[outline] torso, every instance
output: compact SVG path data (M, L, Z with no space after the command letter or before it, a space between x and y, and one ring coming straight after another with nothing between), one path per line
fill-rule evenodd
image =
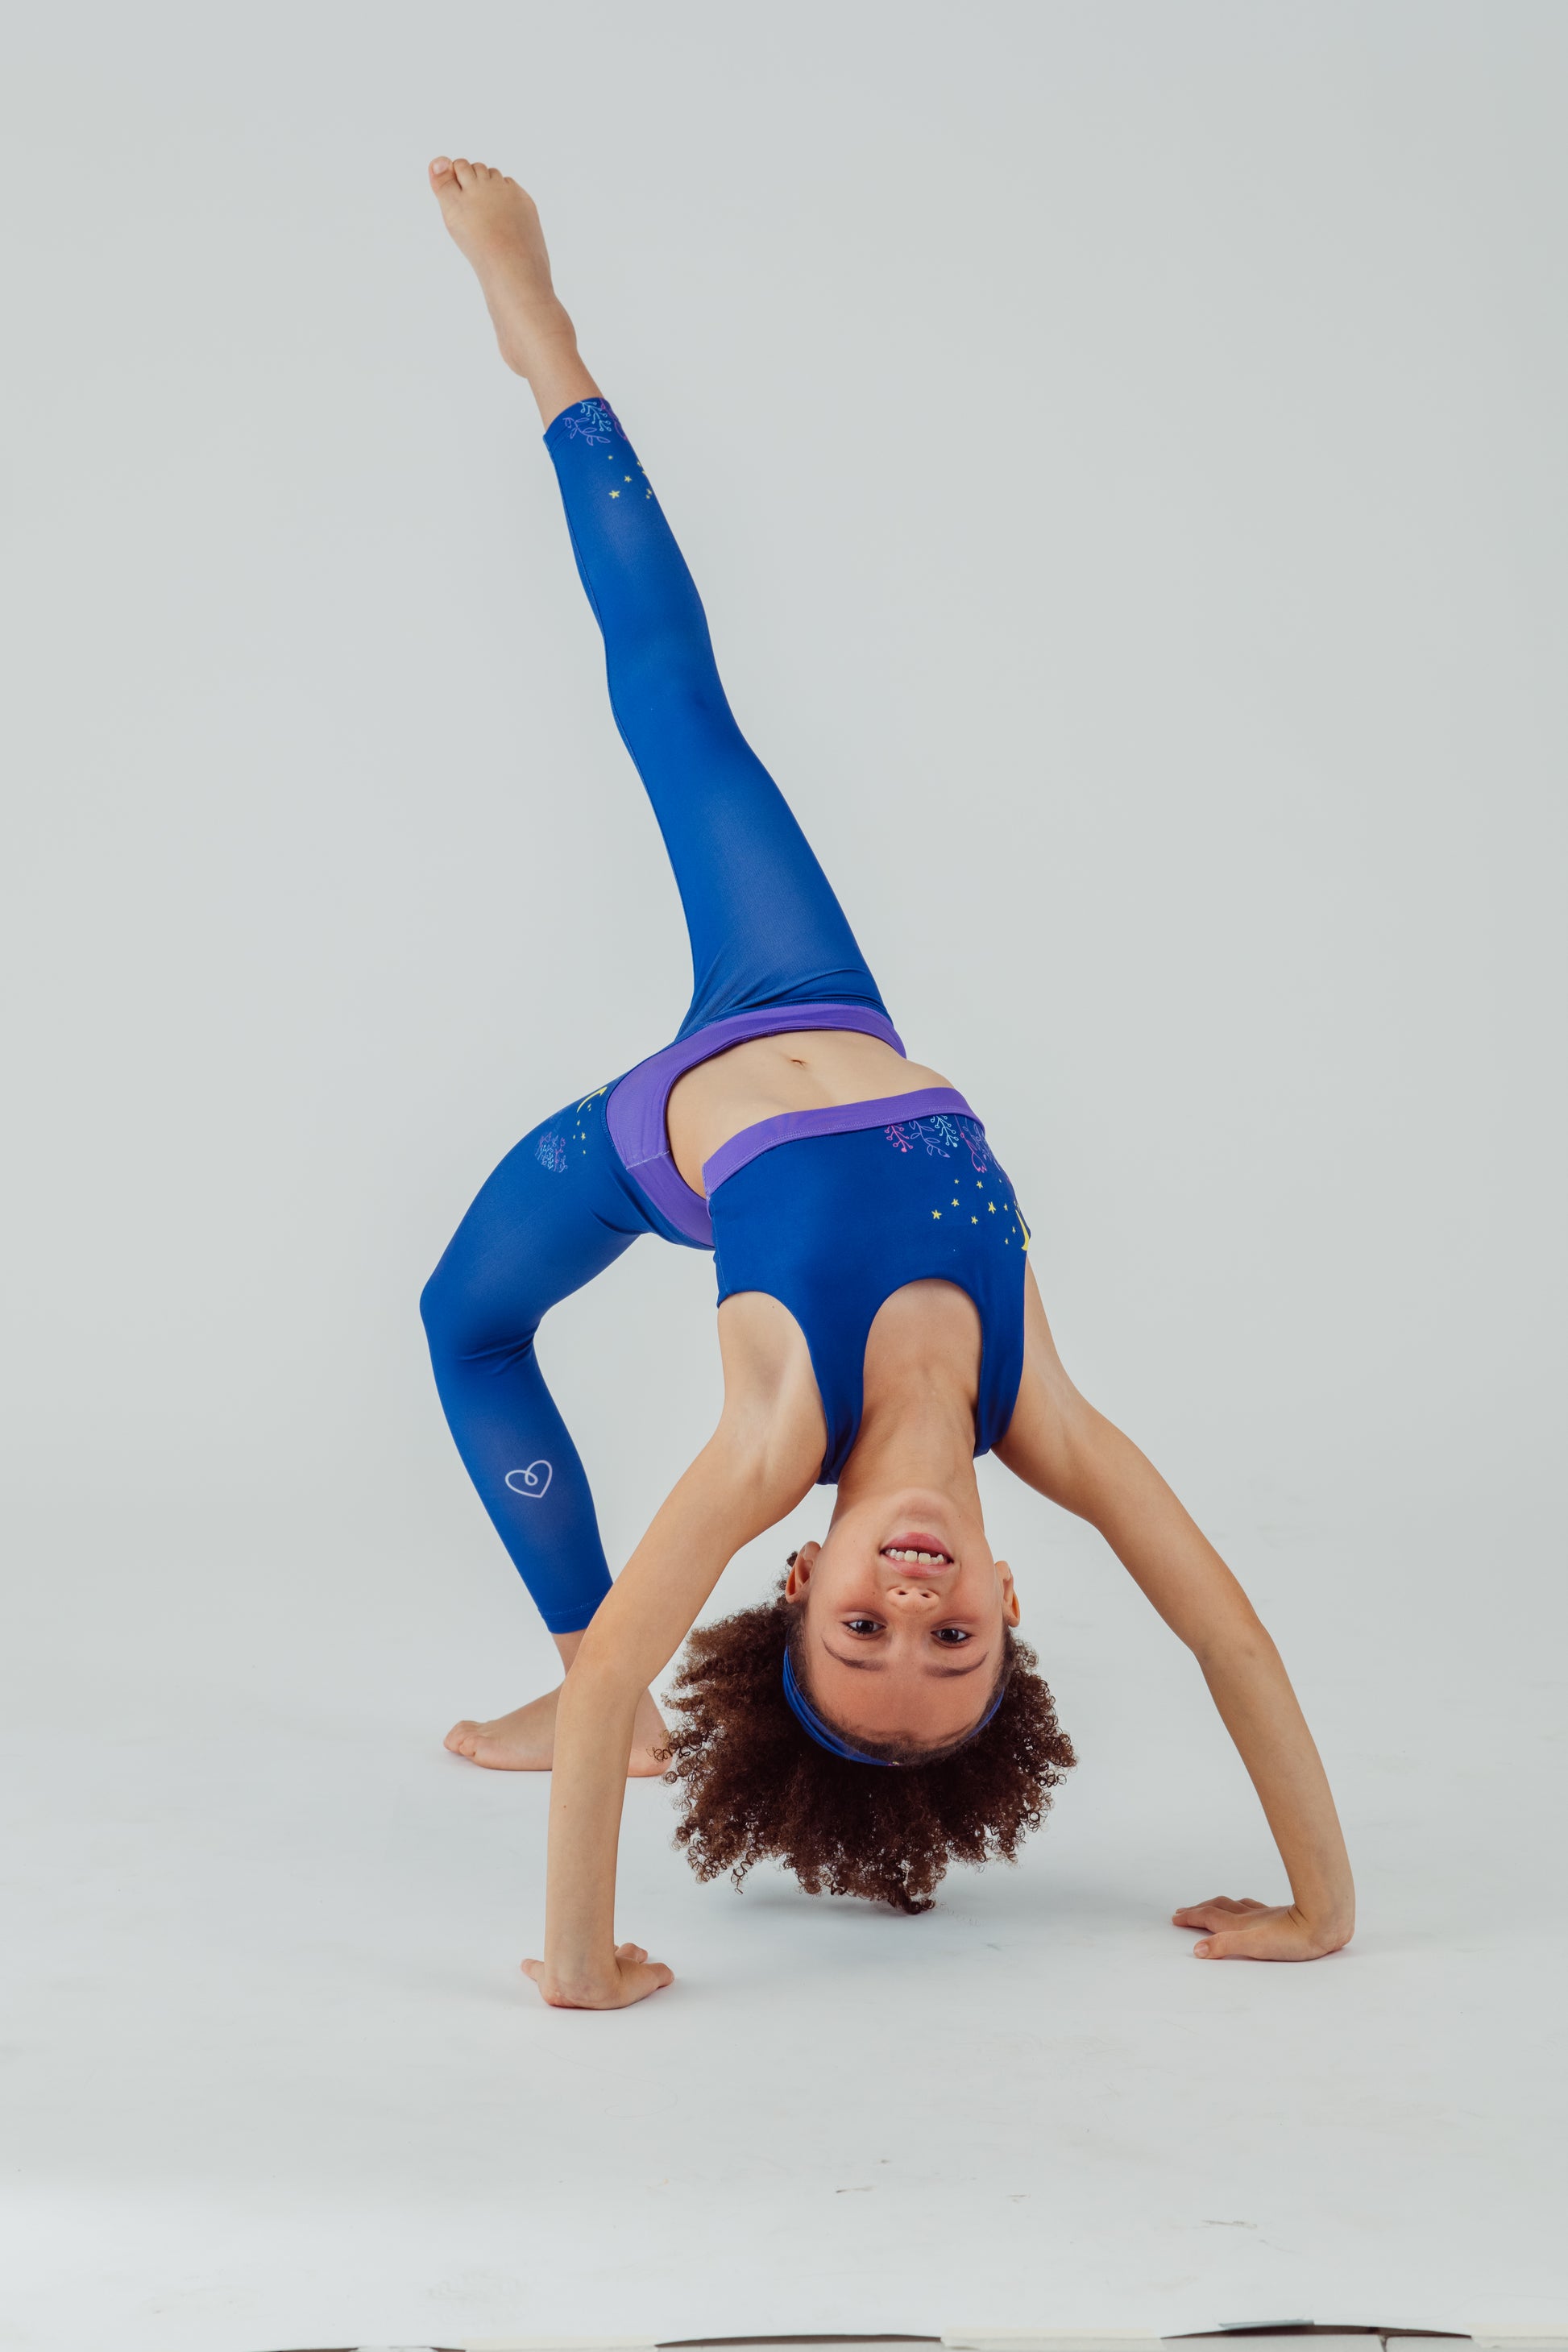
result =
M850 1030L805 1030L752 1039L685 1071L670 1091L665 1114L671 1154L681 1178L694 1191L703 1194L702 1165L722 1146L745 1129L780 1114L876 1100L950 1084L937 1071L906 1059L879 1039Z
M879 1301L854 1349L858 1402L838 1396L833 1412L818 1381L804 1328L784 1300L805 1281L801 1315L814 1329L810 1296L822 1270L786 1247L784 1264L753 1283L742 1279L727 1296L722 1265L720 1317L727 1409L759 1405L782 1443L791 1430L804 1451L836 1478L851 1419L888 1402L916 1366L924 1390L952 1388L956 1402L973 1416L983 1372L982 1318L957 1269L949 1279L924 1266ZM942 1075L862 1031L809 1030L781 1032L738 1044L682 1073L664 1104L669 1154L684 1184L705 1198L704 1164L742 1131L784 1115L893 1100L950 1087ZM954 1180L984 1200L993 1250L1006 1230L1011 1188L993 1160L966 1158L963 1136L924 1137L918 1116L903 1142L887 1129L888 1147L901 1154L897 1165L920 1193L923 1231L925 1189L946 1216ZM847 1275L843 1298L832 1288L829 1327L878 1256L869 1245ZM1024 1279L1022 1223L1013 1234ZM727 1181L742 1187L752 1171L744 1169ZM989 1227L993 1194L1003 1215ZM963 1165L960 1178L949 1173L949 1161Z

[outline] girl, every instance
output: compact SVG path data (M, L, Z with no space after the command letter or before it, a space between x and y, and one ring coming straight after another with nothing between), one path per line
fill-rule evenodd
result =
M806 1885L924 1910L949 1859L1011 1858L1074 1757L1018 1626L1014 1577L987 1544L973 1461L989 1449L1037 1492L1092 1522L1198 1663L1261 1800L1292 1890L1288 1906L1218 1899L1174 1913L1202 1958L1312 1958L1345 1945L1354 1924L1351 1873L1326 1777L1278 1654L1235 1579L1147 1460L1077 1392L1060 1364L1026 1255L1028 1232L979 1118L942 1074L908 1058L838 903L784 801L738 730L718 678L701 605L651 486L580 354L552 284L534 204L513 181L484 164L437 158L429 178L450 233L478 274L506 362L531 385L559 478L578 569L605 643L611 706L663 832L691 937L695 995L674 1043L548 1119L501 1161L467 1213L421 1300L440 1398L463 1461L569 1670L560 1689L495 1721L455 1726L447 1746L490 1769L553 1769L544 1953L523 1967L552 2005L616 2009L670 1982L670 1970L614 1936L615 1861L626 1777L664 1771L683 1790L679 1839L703 1877L778 1855ZM715 1254L725 1398L719 1425L611 1586L583 1466L543 1382L532 1343L542 1315L647 1233ZM683 1723L668 1734L649 1694L737 1550L794 1510L816 1482L837 1487L827 1535L795 1550L775 1599L693 1635L677 1683Z

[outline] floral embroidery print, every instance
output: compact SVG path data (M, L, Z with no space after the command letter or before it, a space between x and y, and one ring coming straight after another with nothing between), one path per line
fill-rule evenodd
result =
M625 441L627 436L609 404L601 398L592 398L577 403L574 408L563 412L563 421L568 437L582 438L591 446L617 438Z
M967 1150L973 1169L983 1175L994 1163L977 1127L968 1120L959 1121L945 1114L937 1114L888 1125L884 1131L887 1140L900 1152L910 1152L916 1142L922 1144L928 1156L950 1158L961 1148Z
M1026 1254L1030 1236L1007 1180L986 1143L978 1123L941 1113L889 1124L883 1131L886 1141L902 1155L912 1156L919 1144L927 1157L947 1162L964 1151L974 1172L973 1189L982 1197L972 1205L962 1201L962 1186L968 1181L950 1171L942 1173L940 1203L929 1209L932 1222L954 1221L962 1224L966 1214L971 1227L979 1227L1001 1210L1004 1222L993 1230L1008 1248L1016 1237ZM990 1197L986 1180L995 1180L1000 1187L996 1198ZM960 1184L960 1192L950 1191L953 1184Z
M564 1173L567 1166L567 1156L564 1144L561 1137L552 1129L541 1135L535 1142L535 1157L542 1167L552 1173Z

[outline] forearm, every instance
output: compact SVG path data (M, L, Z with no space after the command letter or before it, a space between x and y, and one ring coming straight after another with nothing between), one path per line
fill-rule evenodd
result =
M1198 1659L1211 1695L1251 1779L1286 1870L1295 1906L1316 1931L1337 1944L1348 1940L1354 1923L1354 1888L1348 1854L1326 1772L1279 1653L1262 1626L1239 1644L1228 1645Z
M1221 1716L1253 1782L1285 1865L1296 1906L1327 1937L1344 1941L1353 1922L1353 1886L1345 1845L1326 1775L1279 1654L1233 1573L1152 1464L1127 1436L1079 1399L1067 1422L1060 1499L1096 1525L1164 1620L1195 1655Z
M570 1671L557 1706L550 1813L544 1959L551 1995L590 2001L613 1970L616 1874L620 1820L639 1689L626 1676L591 1664Z
M544 1964L546 1997L592 2004L615 1979L615 1884L619 1826L637 1701L676 1652L734 1552L798 1499L799 1479L770 1470L721 1431L673 1490L577 1645L557 1704L550 1818Z

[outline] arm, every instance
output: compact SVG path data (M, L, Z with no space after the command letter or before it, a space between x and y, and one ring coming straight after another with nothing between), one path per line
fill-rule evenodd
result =
M1238 1582L1152 1465L1131 1442L1078 1393L1060 1364L1031 1273L1027 1284L1026 1368L1014 1420L997 1454L1016 1476L1098 1528L1156 1610L1196 1657L1216 1706L1252 1780L1286 1869L1293 1902L1279 1908L1223 1898L1174 1914L1176 1924L1211 1931L1194 1948L1204 1958L1311 1958L1342 1947L1354 1931L1353 1883L1334 1803L1320 1758L1278 1652Z
M523 1966L551 2005L588 2008L624 2007L671 1981L670 1971L635 1947L615 1945L615 1876L621 1810L637 1701L679 1648L735 1551L784 1517L812 1488L826 1436L808 1358L793 1319L772 1299L752 1293L725 1302L719 1318L727 1399L718 1430L668 1496L584 1633L560 1695L555 1721L544 1956Z

